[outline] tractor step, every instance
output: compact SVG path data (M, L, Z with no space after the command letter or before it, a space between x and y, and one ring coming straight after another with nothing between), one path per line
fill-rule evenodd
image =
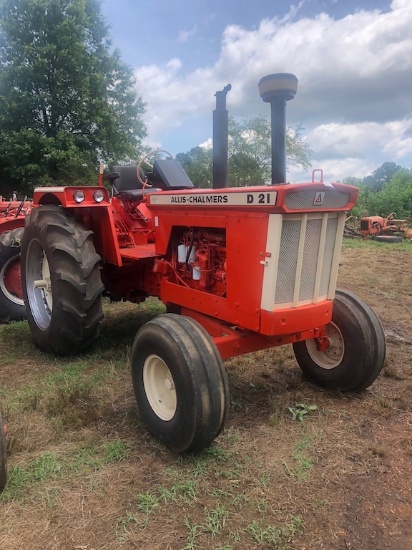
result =
M156 252L154 244L146 244L142 245L136 245L132 247L128 248L120 248L120 254L123 259L135 260L154 257L159 255Z

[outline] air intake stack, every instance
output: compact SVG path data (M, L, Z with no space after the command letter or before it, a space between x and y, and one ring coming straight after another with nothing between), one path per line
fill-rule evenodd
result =
M286 182L286 102L294 97L297 91L297 86L298 80L296 76L290 73L278 73L265 76L258 83L260 95L263 101L271 103L271 138L272 160L272 185L278 185Z
M225 188L228 184L228 111L226 108L226 98L227 94L231 89L231 84L227 84L222 91L217 91L215 95L216 99L216 108L213 112L213 188Z

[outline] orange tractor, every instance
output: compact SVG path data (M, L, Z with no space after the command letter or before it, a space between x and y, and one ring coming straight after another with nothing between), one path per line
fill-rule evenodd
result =
M384 242L402 242L402 234L405 233L405 237L408 238L406 233L407 231L407 220L403 219L394 219L394 213L391 213L388 217L376 216L366 216L361 218L359 232L362 236L364 240L370 236L376 240Z
M26 198L21 201L14 200L8 201L0 200L0 323L21 320L25 318L25 308L23 298L21 282L20 259L20 254L21 242L24 229L24 221L31 208L31 202Z
M272 106L272 186L225 188L225 161L219 167L213 189L197 189L174 158L155 158L149 173L142 175L143 161L137 167L119 166L109 177L112 184L112 197L104 187L39 187L34 192L33 207L26 223L21 252L23 290L27 316L33 339L39 348L59 354L76 353L97 340L102 314L102 295L138 303L150 296L158 297L167 306L167 312L146 323L136 334L131 353L133 385L142 420L153 435L177 452L196 451L210 444L224 427L229 405L229 388L222 359L291 343L299 366L310 379L324 387L357 392L369 386L380 373L385 357L385 336L378 318L365 303L349 292L336 290L336 285L345 215L355 204L358 190L342 183L313 182L291 185L285 183L285 106L298 90L296 76L282 73L263 78L259 84L260 96ZM216 118L223 128L228 119L225 103L227 89L217 93ZM219 155L228 138L220 136Z

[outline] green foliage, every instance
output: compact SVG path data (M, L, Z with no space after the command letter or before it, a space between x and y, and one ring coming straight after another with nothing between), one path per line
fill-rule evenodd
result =
M127 458L131 451L132 445L127 441L119 439L105 444L105 455L104 459L106 463L115 462L119 462Z
M212 538L216 536L220 531L225 523L225 519L228 517L229 513L227 509L224 505L218 504L216 507L208 511L205 518L204 531L211 534Z
M360 192L356 207L353 209L352 213L357 216L378 215L387 216L394 211L396 218L401 219L412 216L412 171L404 168L395 171L390 180L382 184L381 188L376 190L366 185L364 179L360 185Z
M288 410L291 412L292 416L292 420L297 420L301 422L303 422L306 415L307 415L316 410L317 410L317 406L315 405L309 405L302 403L298 403L300 404L297 404L293 407L288 407Z
M309 474L313 467L313 460L305 452L310 448L312 442L309 436L305 436L299 441L295 445L293 452L293 457L294 463L293 472L296 477L301 481L307 481Z
M259 544L264 544L268 547L282 549L280 548L285 548L285 545L292 540L295 535L303 528L303 519L299 516L292 516L289 522L283 526L277 527L270 525L265 525L262 521L255 520L250 523L247 528L248 533L255 542Z
M137 156L141 138L146 134L141 118L145 108L141 98L136 96L131 68L122 62L118 51L112 50L107 25L101 13L100 0L0 0L0 175L21 192L29 192L34 185L52 183L96 182L98 162L112 163Z
M373 189L375 191L381 191L385 184L389 183L397 171L402 167L393 162L385 162L379 167L370 175L363 179L363 183L368 187Z
M379 212L380 211L387 213L395 212L397 217L402 218L409 216L412 216L412 171L404 169L396 172L390 181L384 185L382 189L378 194L378 203L377 207Z
M353 249L357 249L361 252L364 250L379 249L395 251L403 251L412 252L412 242L404 239L403 242L397 243L389 243L381 242L371 239L359 239L343 238L343 248Z
M195 186L209 188L212 186L212 150L207 148L198 146L199 147L192 148L188 153L180 153L176 155L176 159L181 163L189 177Z
M268 118L261 116L253 118L246 118L238 122L233 117L229 117L229 186L254 185L260 185L270 181L271 173L271 126ZM307 168L311 165L309 159L310 151L308 144L301 139L301 126L294 131L289 128L286 134L286 150L289 163Z
M306 453L312 444L312 440L310 436L306 435L295 444L292 453L293 465L288 464L286 461L282 463L288 476L297 478L301 482L307 482L311 471L314 465L312 458Z
M262 115L254 118L246 118L239 121L229 116L229 154L228 174L229 186L262 185L271 180L271 134L270 121ZM176 157L182 165L195 185L199 187L211 187L213 166L212 149L198 146L185 153L179 153ZM308 145L301 137L301 127L299 126L296 130L288 129L286 139L287 156L289 163L306 168L310 167L309 157L311 152Z
M33 460L28 466L24 467L17 465L12 465L9 471L8 478L8 482L5 491L0 499L6 501L20 497L23 492L34 483L49 479L60 477L63 473L63 464L55 453L46 452Z

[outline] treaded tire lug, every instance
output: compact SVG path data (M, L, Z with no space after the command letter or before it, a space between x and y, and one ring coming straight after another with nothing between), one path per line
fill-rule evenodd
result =
M33 209L27 222L21 251L23 289L27 310L27 316L34 342L40 349L62 355L73 354L91 346L100 334L100 322L103 317L101 295L104 288L101 280L99 267L100 257L96 252L93 241L93 232L87 229L76 219L68 217L60 207L52 205L45 205ZM35 287L34 282L45 281L50 285L43 288Z

